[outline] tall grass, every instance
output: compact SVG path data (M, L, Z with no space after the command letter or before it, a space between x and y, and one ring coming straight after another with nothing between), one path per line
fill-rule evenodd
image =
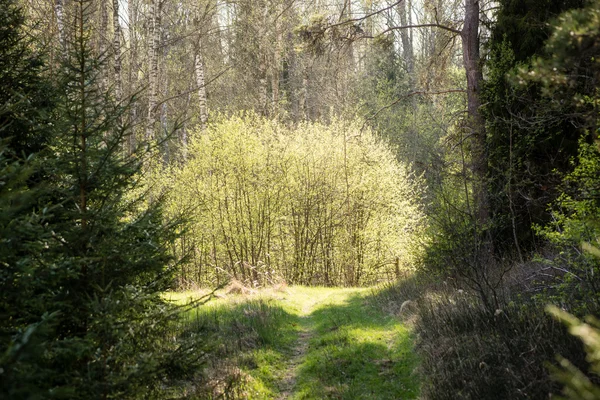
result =
M190 398L208 399L217 398L229 399L268 398L275 390L277 368L283 365L297 334L294 325L297 321L297 317L283 309L275 300L265 298L253 299L235 295L233 299L222 300L190 310L183 316L182 331L202 337L202 342L206 344L202 349L206 362L206 368L198 373L193 382L188 382L183 393Z
M478 296L467 291L453 289L442 283L419 276L414 276L396 285L391 285L373 297L382 305L402 316L412 316L417 340L417 349L421 361L420 370L423 380L421 397L426 399L547 399L550 393L558 393L561 387L551 379L548 365L555 362L557 353L566 356L583 371L587 369L583 347L577 339L568 334L567 330L544 312L543 306L530 299L522 297L506 300L496 311L490 311L482 305ZM412 302L408 312L399 310L406 301Z

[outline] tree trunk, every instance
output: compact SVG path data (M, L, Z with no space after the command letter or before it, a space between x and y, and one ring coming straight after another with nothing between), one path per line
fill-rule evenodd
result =
M273 115L277 115L279 110L280 94L279 89L282 57L281 57L283 50L282 48L283 44L283 25L281 21L283 17L283 5L282 3L278 5L276 16L277 14L277 18L274 25L275 27L275 39L273 60L273 64L271 68L272 105L272 109Z
M64 0L55 0L54 10L55 12L57 24L58 36L61 49L63 52L63 54L66 53L66 44L64 26Z
M414 68L414 53L412 41L412 30L404 29L400 31L400 33L403 51L403 55L406 67L409 77L409 85L411 91L415 89ZM400 3L400 8L399 13L402 26L408 26L412 25L411 19L411 10L409 5L408 8L405 0Z
M258 85L259 109L262 115L268 115L268 79L267 81L268 67L267 52L269 47L268 44L267 32L268 8L266 4L261 4L262 11L261 15L260 24L258 31L258 56L259 60L258 65Z
M104 61L103 65L101 67L101 78L100 83L101 87L104 92L108 91L109 82L108 75L109 77L108 66L106 63L108 60L107 56L108 52L108 19L107 0L99 0L100 14L100 31L98 36L99 44L98 44L100 59Z
M138 51L136 26L137 22L137 5L134 0L128 0L128 33L129 47L128 51L129 55L129 61L127 83L128 92L127 94L130 99L133 95L137 87L137 69L138 61L137 57ZM138 105L134 103L130 105L129 125L133 126L137 123ZM128 150L129 154L133 153L136 146L136 139L135 130L128 137Z
M199 39L196 51L194 64L196 81L197 89L198 93L199 113L200 122L201 130L206 130L207 126L208 119L207 102L207 96L205 78L205 70L204 59L202 54L201 43L200 39Z
M301 86L299 92L299 106L298 104L300 118L305 121L309 119L308 88L309 90L309 69L307 65L303 65L302 68L303 69L302 74L302 81Z
M122 90L121 67L121 30L119 20L119 0L113 0L113 22L114 38L113 42L114 60L115 88L115 98L118 104L122 101Z
M481 227L485 228L489 222L489 205L486 187L487 164L486 143L483 119L480 112L481 103L480 98L480 84L482 80L482 73L480 64L479 43L479 0L465 0L465 19L461 34L463 53L463 60L467 79L468 127L473 138L472 157L472 170L474 182L473 189L474 207L477 220Z
M146 134L146 140L150 140L154 138L154 126L156 119L156 109L158 93L158 63L160 40L161 11L162 5L162 0L153 0L151 11L149 58L149 95Z

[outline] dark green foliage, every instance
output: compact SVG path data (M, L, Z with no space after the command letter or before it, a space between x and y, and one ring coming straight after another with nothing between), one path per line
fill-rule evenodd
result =
M45 363L43 351L43 338L53 327L56 315L51 309L42 310L43 300L36 296L46 283L44 277L39 275L39 256L52 237L44 226L51 214L51 207L38 206L38 198L43 192L43 188L33 183L40 180L43 157L36 153L41 150L50 133L47 116L52 92L46 90L49 86L39 75L42 68L41 59L31 54L22 28L23 17L14 0L2 0L0 6L0 341L0 397L19 398L43 396L44 390L38 388L38 383L46 377L37 366Z
M563 1L547 0L501 0L499 10L496 16L496 22L492 27L491 43L500 43L505 40L511 44L516 62L527 62L533 54L538 54L551 34L551 26L549 22L566 10L583 7L585 0L567 0Z
M584 2L580 0L560 1L508 1L501 1L497 22L491 28L491 38L488 44L489 54L486 61L487 77L482 93L488 137L491 211L493 216L496 246L499 250L511 252L517 242L526 249L534 246L534 237L530 226L534 223L542 224L550 220L545 206L559 195L557 187L560 183L561 174L570 170L569 159L576 154L582 120L575 114L571 104L556 102L543 95L540 85L533 83L521 86L508 79L521 66L530 64L533 58L547 53L544 46L551 33L550 22L563 11L582 6Z
M549 56L535 60L531 72L522 71L518 79L532 81L542 85L544 95L555 103L568 104L582 123L578 155L571 160L572 172L565 175L560 186L560 195L552 204L552 223L538 230L557 247L558 256L547 262L551 268L561 271L555 284L547 294L550 300L558 302L578 315L597 309L599 301L598 259L580 250L581 243L596 242L600 236L600 153L597 146L597 137L599 95L596 88L600 78L600 3L594 1L585 8L571 11L562 15L546 46Z
M0 44L0 104L2 108L0 115L0 138L7 139L6 143L12 154L17 157L25 157L42 149L47 139L49 131L45 125L49 122L48 112L52 109L52 93L50 85L39 76L43 68L42 59L31 52L30 47L30 42L22 28L25 19L15 0L1 0L0 5Z
M581 251L581 243L598 244L600 216L600 153L597 147L597 116L600 43L600 4L591 1L586 8L572 10L559 16L554 13L582 5L575 2L502 2L497 24L493 29L485 92L489 150L491 199L497 247L503 256L515 250L516 244L533 244L534 221L552 259L537 265L525 263L515 267L513 273L522 278L537 273L538 281L530 280L528 286L535 294L508 295L491 310L475 287L462 291L434 290L418 297L418 329L423 372L426 377L425 397L435 399L506 399L545 398L561 389L547 368L559 353L573 363L559 375L573 395L576 384L586 381L573 371L587 370L586 355L581 346L564 328L545 313L544 304L552 302L573 313L597 315L599 310L598 260ZM469 242L470 231L459 223L446 223L448 234L437 239L428 261L435 265L445 265L438 260L449 260L443 272L453 277L452 271L468 265L468 251L458 251ZM447 221L462 221L452 212L446 212ZM554 30L544 24L550 17L556 18ZM548 241L555 246L548 250Z
M560 272L544 295L548 300L562 305L577 315L586 315L600 306L600 282L598 278L600 263L598 258L581 250L581 243L591 242L596 245L600 234L600 152L595 145L588 145L582 140L574 171L566 176L561 187L562 193L552 206L553 222L542 228L538 227L539 233L555 246L558 255L546 264Z
M160 201L149 202L136 193L137 177L149 152L139 148L134 157L126 156L123 148L130 130L119 122L125 110L98 90L98 65L90 50L85 26L90 4L83 1L70 4L75 16L67 47L69 51L57 76L52 128L43 141L38 143L28 135L38 131L34 123L42 115L31 99L43 85L41 77L25 74L13 85L3 82L2 92L11 91L23 101L16 105L10 98L0 105L9 137L20 135L23 141L5 140L1 145L0 164L0 397L13 399L38 398L162 398L175 395L173 380L191 374L200 356L194 352L195 336L184 342L176 332L179 310L163 300L160 295L171 285L173 261L166 249L175 237L175 226L163 221ZM6 72L12 63L19 69L26 56L6 50ZM15 11L7 25L18 30L22 20ZM35 154L26 160L14 159L16 152ZM44 177L43 185L30 178L36 174ZM5 45L11 47L10 34Z

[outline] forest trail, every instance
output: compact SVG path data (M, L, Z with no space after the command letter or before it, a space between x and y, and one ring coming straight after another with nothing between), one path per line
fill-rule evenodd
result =
M416 358L412 350L412 339L407 328L393 317L384 313L369 300L373 293L372 289L351 289L291 287L280 300L288 311L298 316L295 323L297 337L294 344L287 353L288 357L281 372L277 374L277 381L272 399L317 399L330 398L353 399L367 398L372 399L414 399L418 392L418 380L413 372L416 365Z

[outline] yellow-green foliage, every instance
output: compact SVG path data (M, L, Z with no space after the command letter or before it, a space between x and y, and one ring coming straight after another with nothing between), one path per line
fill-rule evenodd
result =
M171 213L184 213L192 219L187 232L176 251L193 252L189 262L182 270L181 283L217 284L231 277L253 285L268 283L282 278L292 283L338 285L361 285L393 277L397 270L396 264L403 268L410 266L416 254L414 238L422 229L422 215L414 200L418 184L403 166L397 163L392 153L367 130L362 130L359 122L335 121L329 125L306 123L292 128L251 114L220 120L206 131L192 133L186 162L182 166L164 174L163 181L169 188Z
M590 316L586 319L588 323L583 322L574 316L554 306L548 306L547 311L568 326L570 333L578 338L584 343L588 361L590 365L590 372L597 376L600 375L600 322L595 318ZM560 368L552 368L556 379L564 385L563 392L568 399L575 400L589 400L600 399L600 387L587 376L565 358L559 356L560 364Z

